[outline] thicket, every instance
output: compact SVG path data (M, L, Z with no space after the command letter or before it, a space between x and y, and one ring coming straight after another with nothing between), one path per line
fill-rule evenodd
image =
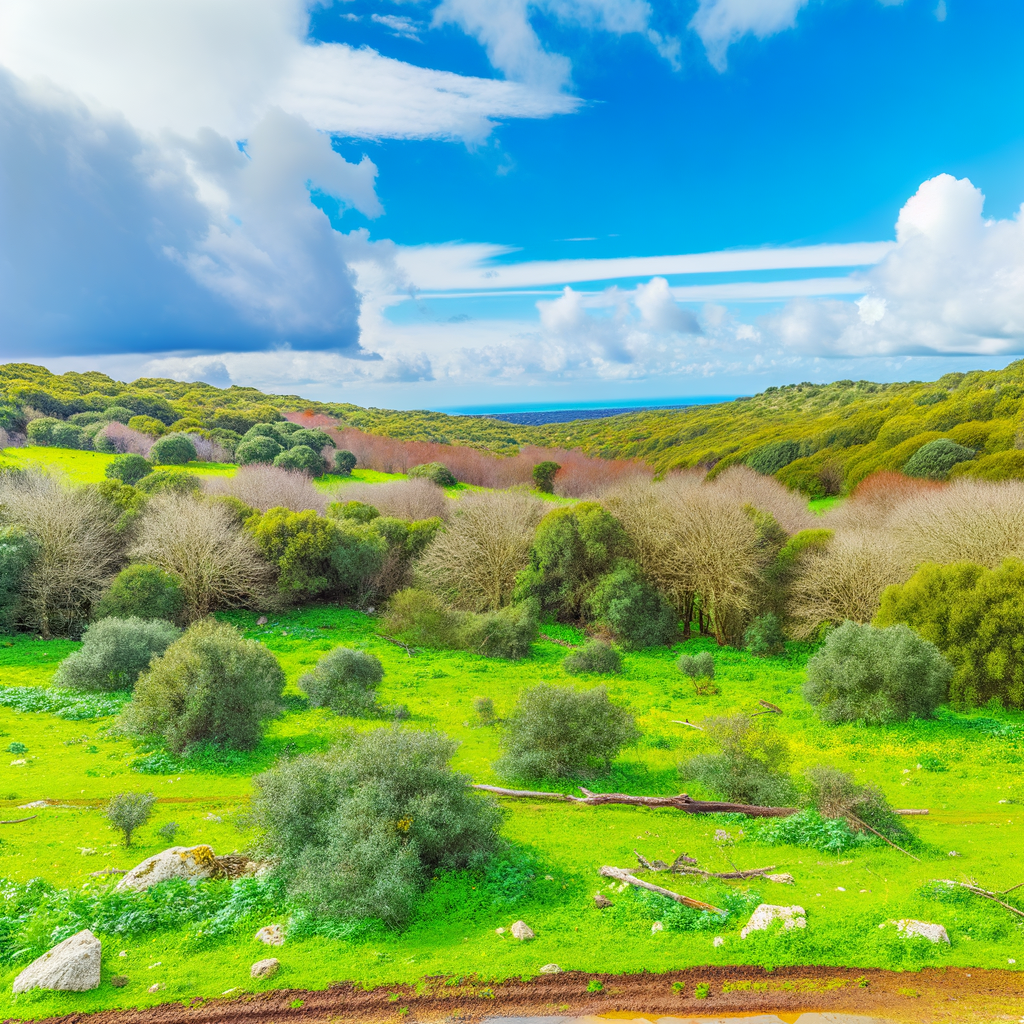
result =
M303 674L297 684L307 694L311 707L328 707L338 715L361 716L370 715L380 710L377 700L377 689L384 675L384 669L378 658L366 652L339 646L323 656L312 672Z
M620 673L622 669L621 655L608 643L596 639L590 641L583 646L571 652L563 659L562 667L570 675L592 674L605 674Z
M153 658L161 654L181 635L181 631L170 623L159 619L105 617L100 619L84 630L82 647L65 658L60 664L54 676L54 685L71 689L109 691L133 688L140 674L148 668Z
M96 605L94 614L96 619L111 617L125 619L133 616L143 619L161 619L177 623L181 617L184 607L184 597L179 580L176 576L153 565L140 563L127 566L116 575Z
M286 760L254 779L251 823L260 830L262 852L280 860L279 872L292 898L315 913L328 917L375 917L394 927L406 924L421 893L440 871L484 866L497 850L501 813L494 802L472 791L470 778L452 770L450 762L457 745L443 735L389 727L351 737L327 754Z

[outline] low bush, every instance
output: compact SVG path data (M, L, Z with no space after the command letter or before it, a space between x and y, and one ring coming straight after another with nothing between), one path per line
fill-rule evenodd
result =
M63 660L54 676L54 685L72 689L105 691L131 689L140 675L150 664L153 658L163 653L181 634L181 630L161 619L124 618L106 617L92 624L84 631L82 647Z
M339 450L334 453L334 472L343 476L350 476L357 463L357 458L350 450Z
M159 657L137 681L133 700L123 717L124 728L139 735L162 735L170 749L177 754L198 743L208 742L240 750L252 750L262 737L264 723L279 713L285 675L271 652L260 643L242 638L234 628L209 618L195 623Z
M530 657L538 629L538 622L534 608L528 601L490 612L476 613L464 613L458 630L458 647L486 657L516 660Z
M160 420L154 417L146 415L133 415L128 421L128 427L133 430L146 434L153 438L159 437L165 433L166 429L166 425Z
M170 433L159 438L151 447L149 457L154 464L167 465L184 465L197 459L196 449L191 439L184 434L178 433Z
M677 662L677 669L691 681L697 696L706 696L718 694L719 690L714 682L715 670L715 665L713 657L709 652L704 651L694 655L682 655Z
M273 461L274 466L289 470L307 473L315 477L323 475L328 467L319 453L306 445L297 445L278 454Z
M589 606L598 619L606 623L623 646L632 650L671 645L679 638L678 617L672 607L657 590L646 581L632 562L601 578L589 600Z
M27 531L17 526L0 526L0 628L11 628L17 619L22 605L22 588L25 576L37 554L39 549L38 543Z
M108 478L116 479L128 485L135 485L144 477L152 471L152 464L144 456L134 453L129 453L116 456L106 467L105 474Z
M328 515L338 519L349 519L359 523L365 524L380 516L379 510L373 506L359 501L333 502L328 507Z
M902 470L907 476L931 479L944 479L955 465L971 460L977 454L975 450L955 442L947 438L938 438L923 444L903 465Z
M779 617L770 612L756 617L746 629L743 636L743 643L746 650L753 655L760 657L786 655L785 637Z
M451 487L456 485L458 481L452 472L444 464L433 462L411 467L408 472L408 476L413 479L420 478L429 480L440 487Z
M532 472L532 477L535 488L542 493L553 493L555 476L561 468L557 462L546 460L534 465Z
M730 801L748 805L775 806L787 805L795 797L795 788L787 772L790 757L789 742L771 726L741 714L707 719L704 726L706 739L720 748L718 753L697 754L679 767L684 778L700 782L707 790Z
M397 593L390 599L383 622L384 630L415 647L454 649L459 648L459 630L466 613L460 613L449 607L437 596L429 592L412 588L408 588Z
M874 784L861 785L856 783L852 775L830 766L820 765L807 770L808 798L811 805L825 818L846 820L855 831L862 833L872 829L901 846L913 846L918 844L916 837L907 829L902 820L894 811L881 790ZM864 824L871 828L865 831Z
M601 674L620 673L622 669L621 655L608 643L598 640L593 640L563 658L562 667L570 676L590 673Z
M123 710L131 695L126 691L98 692L86 692L53 687L5 686L0 688L0 706L23 712L46 713L65 721L82 721L115 715Z
M150 819L157 798L151 793L122 792L113 796L105 811L105 815L113 827L122 834L126 848L130 847L133 834Z
M255 779L251 823L261 831L261 852L280 860L279 872L292 899L324 917L376 918L395 928L408 922L425 887L443 871L484 866L498 848L502 814L494 801L472 791L470 777L454 772L449 763L458 745L443 735L396 728L377 729L352 738L327 754L286 760Z
M271 464L274 460L284 449L274 438L257 435L242 441L236 446L235 455L240 465L248 465L258 463Z
M170 493L183 495L196 493L200 491L202 486L200 478L196 475L181 469L158 469L140 479L137 486L140 491L147 494Z
M623 746L635 742L639 737L632 715L625 709L611 702L604 686L584 691L542 683L523 692L511 714L505 721L501 739L503 754L494 767L502 775L534 779L564 777L589 778L607 771Z
M331 436L323 430L316 428L299 428L289 432L283 437L282 442L291 448L304 445L319 455L326 447L335 448L335 443Z
M494 705L493 698L482 696L474 697L473 706L481 724L485 726L490 726L495 724L497 720Z
M823 721L833 724L848 721L864 720L867 724L880 725L916 718L929 718L946 699L953 669L935 646L902 624L883 628L846 622L828 634L824 644L808 662L804 695Z
M247 520L246 527L253 537L262 556L278 568L278 588L297 597L313 597L338 588L338 581L333 556L345 532L335 520L319 516L315 511L292 512L285 508L273 508L261 515L253 516Z
M45 446L75 449L91 447L83 427L76 424L47 417L42 417L29 422L27 428L27 436L30 443Z
M314 670L301 676L297 684L307 694L311 707L328 707L338 715L361 716L372 714L379 710L376 690L385 674L379 658L365 652L345 647L338 647L321 657Z

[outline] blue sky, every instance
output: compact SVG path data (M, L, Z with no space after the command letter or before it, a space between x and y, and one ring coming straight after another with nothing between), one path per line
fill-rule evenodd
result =
M33 359L57 369L99 368L115 376L164 375L396 407L642 402L665 397L748 393L795 380L931 378L951 369L1000 366L1024 352L1024 64L1024 6L1012 0L679 0L406 0L402 2L257 0L0 0L0 335L5 359Z

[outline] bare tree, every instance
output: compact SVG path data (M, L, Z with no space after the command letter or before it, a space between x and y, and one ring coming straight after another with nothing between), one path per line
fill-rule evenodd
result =
M39 549L22 582L23 618L29 628L37 630L45 637L75 633L87 621L92 602L98 598L122 563L123 555L122 542L115 529L117 512L91 488L76 488L49 477L33 475L18 477L9 475L0 478L0 505L5 523L21 526L35 539Z
M317 488L306 474L264 464L240 466L234 477L207 477L202 480L207 495L229 495L262 512L275 507L283 507L295 512L313 510L322 514L326 508L327 496Z
M185 599L185 616L188 621L199 619L215 609L258 605L270 599L273 570L261 558L250 535L235 524L227 508L189 495L162 494L152 500L144 516L138 542L130 553L134 559L154 564L179 576Z
M806 497L798 492L789 489L775 478L761 474L743 465L733 465L714 478L709 484L716 492L728 496L739 506L749 504L760 511L770 513L786 533L792 535L802 530L821 526L820 520L808 509Z
M382 515L409 520L420 520L434 517L448 519L450 503L443 489L425 478L375 484L350 483L339 486L332 495L333 500L341 502L357 501L372 505L378 509Z
M462 609L473 611L495 610L509 603L518 573L526 567L536 528L546 509L544 503L525 493L514 491L497 491L486 493L468 494L454 504L450 524L430 545L416 568L416 582Z

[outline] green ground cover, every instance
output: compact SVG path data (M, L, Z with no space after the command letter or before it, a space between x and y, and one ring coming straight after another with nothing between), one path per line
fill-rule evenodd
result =
M460 741L455 765L479 782L503 784L491 766L498 753L498 729L477 724L472 698L491 696L499 717L509 712L520 689L539 681L565 684L564 647L542 638L527 662L501 662L459 652L423 651L412 656L378 635L379 620L353 610L321 605L275 615L262 628L250 612L224 615L275 653L287 673L286 710L253 754L178 759L118 735L111 716L73 721L0 705L0 751L19 743L0 766L0 819L36 816L28 822L0 826L0 877L5 878L0 941L0 1009L5 1017L26 1018L285 987L320 988L347 978L369 985L415 983L432 976L468 978L485 998L488 982L533 974L545 963L592 972L662 971L698 964L810 964L902 968L950 965L1004 968L1020 955L1022 930L1009 913L973 896L945 902L927 893L933 879L970 877L991 890L1024 881L1024 828L1021 821L1024 716L986 710L881 729L819 724L800 694L809 646L791 645L788 658L759 659L697 639L665 649L625 654L623 676L573 680L578 686L606 681L613 699L633 709L644 738L621 754L608 777L586 784L597 791L706 795L679 777L676 767L703 743L699 731L674 723L775 703L785 715L770 720L792 743L795 771L827 761L881 787L895 807L929 807L930 816L910 820L920 836L919 863L885 846L859 846L839 854L762 842L758 824L731 816L686 816L679 812L508 800L503 834L512 846L503 864L486 874L461 872L437 878L405 932L317 925L297 918L279 956L282 971L265 983L250 980L248 966L268 952L251 938L258 927L289 918L273 885L210 883L166 895L162 909L145 901L112 910L108 879L90 877L104 868L127 868L170 844L156 831L172 819L179 827L175 844L210 843L219 854L244 849L252 836L239 826L251 788L250 777L285 752L322 751L344 730L374 728L381 722L348 720L308 707L295 681L329 649L343 643L378 655L386 669L380 700L409 708L407 727L442 730ZM795 877L795 884L701 882L668 875L667 886L736 910L727 923L685 921L674 903L614 888L596 874L601 865L635 866L633 850L668 861L684 851L714 871L775 865ZM90 923L104 942L104 984L92 993L6 995L27 954L12 963L12 934L39 950ZM58 661L78 645L19 636L0 640L0 696L11 687L46 687ZM120 790L151 790L159 797L154 817L125 851L101 815L102 802ZM807 930L740 940L739 928L758 900L806 907ZM714 654L720 695L700 698L673 666L681 652ZM905 916L943 923L951 946L904 940L880 923ZM495 933L521 917L538 935L528 944ZM546 625L546 635L575 643L583 637L572 628ZM614 902L598 912L592 898L599 889ZM12 924L12 916L34 913L31 926ZM56 802L46 808L18 810L40 799ZM114 974L130 979L123 989L109 985ZM652 935L653 921L664 920L665 930Z
M100 482L106 478L105 470L116 456L90 451L38 446L25 446L20 448L6 448L0 455L0 470L10 467L47 472L59 472L75 484L88 484ZM184 467L188 472L201 476L232 476L239 468L233 464L194 462Z

